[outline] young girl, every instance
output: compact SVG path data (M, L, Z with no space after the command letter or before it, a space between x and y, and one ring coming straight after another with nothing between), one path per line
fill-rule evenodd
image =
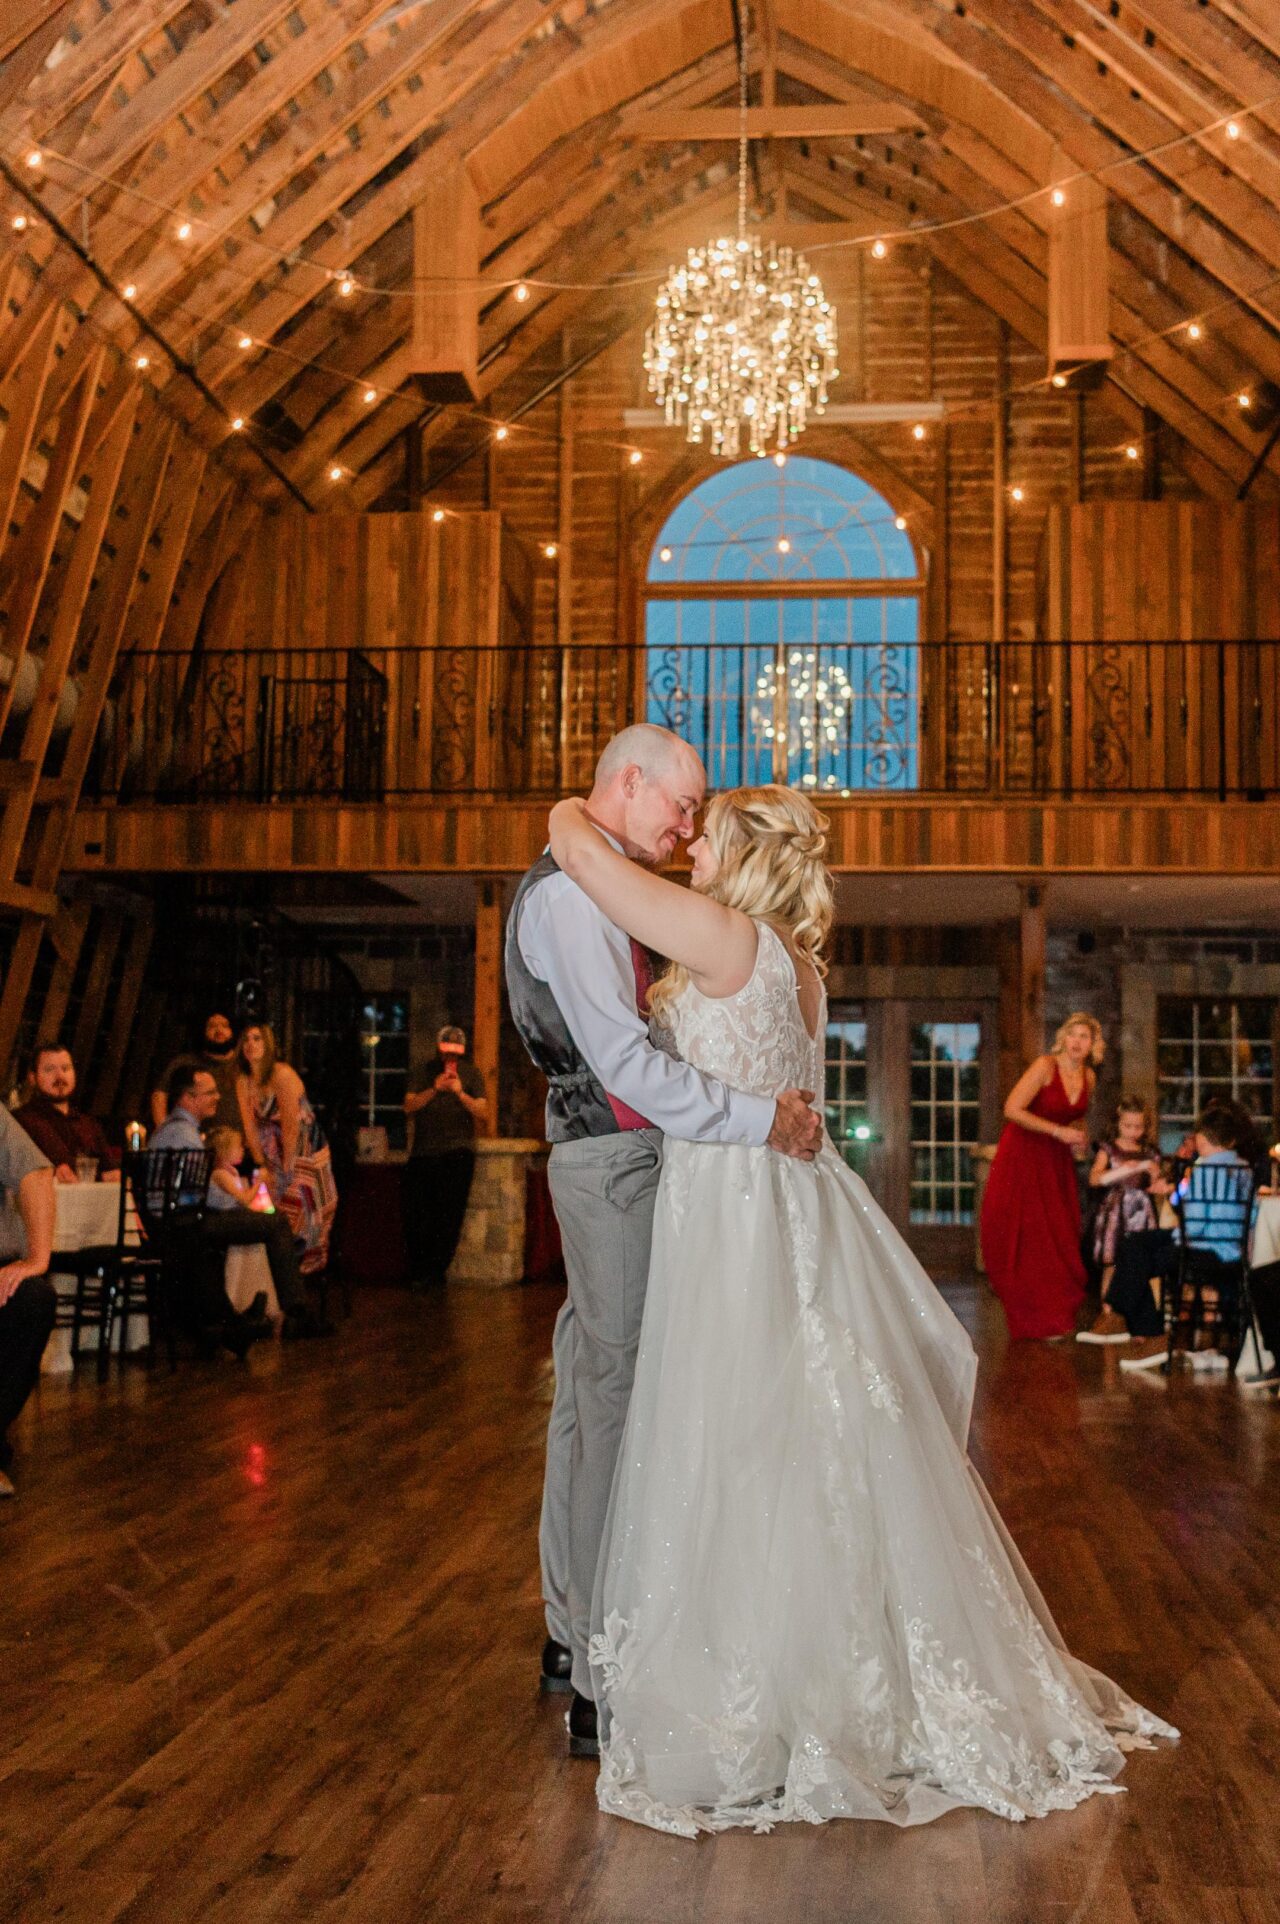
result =
M239 1206L261 1212L272 1208L261 1180L251 1181L241 1176L238 1167L244 1156L244 1140L241 1133L227 1126L219 1126L210 1132L207 1142L215 1160L207 1200L209 1207L223 1209Z
M1157 1217L1149 1186L1161 1173L1151 1110L1140 1095L1122 1095L1117 1105L1108 1135L1099 1148L1089 1173L1089 1187L1099 1193L1092 1229L1092 1254L1102 1271L1100 1314L1089 1330L1079 1332L1079 1341L1095 1343L1125 1343L1131 1335L1125 1320L1110 1307L1107 1300L1115 1268L1117 1247L1122 1237L1156 1227Z

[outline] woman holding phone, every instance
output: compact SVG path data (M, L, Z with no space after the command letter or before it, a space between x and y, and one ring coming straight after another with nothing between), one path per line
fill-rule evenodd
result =
M444 1282L460 1238L474 1171L476 1129L487 1114L485 1083L477 1067L466 1059L467 1038L463 1029L449 1024L439 1030L436 1055L427 1068L422 1089L405 1095L404 1110L414 1121L412 1149L403 1173L403 1215L412 1284L421 1288Z

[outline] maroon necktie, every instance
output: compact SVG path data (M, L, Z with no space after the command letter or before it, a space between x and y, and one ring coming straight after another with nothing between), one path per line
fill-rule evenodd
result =
M635 982L638 1012L643 1016L647 1015L648 995L654 980L653 958L648 950L634 938L630 938L631 957ZM607 1098L620 1132L654 1127L649 1120L609 1093Z

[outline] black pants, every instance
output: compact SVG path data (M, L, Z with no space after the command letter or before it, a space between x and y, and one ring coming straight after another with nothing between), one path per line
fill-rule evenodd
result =
M475 1168L475 1149L465 1148L409 1158L402 1175L402 1209L411 1280L443 1282L460 1240Z
M1259 1328L1265 1347L1280 1364L1280 1262L1273 1262L1259 1267L1249 1273L1249 1287Z
M1134 1337L1162 1335L1164 1326L1161 1310L1150 1286L1150 1278L1157 1276L1164 1278L1174 1275L1177 1265L1177 1243L1174 1231L1159 1228L1139 1231L1122 1237L1118 1244L1115 1271L1107 1295L1107 1306L1123 1317Z
M280 1308L286 1314L295 1314L306 1308L307 1300L291 1229L282 1213L269 1214L238 1206L233 1208L207 1210L199 1233L211 1259L210 1270L226 1303L222 1267L227 1249L234 1246L261 1244L265 1249Z
M37 1380L43 1352L55 1322L57 1297L54 1286L47 1276L25 1279L0 1310L0 1470L8 1470L14 1456L7 1434L9 1426L17 1418Z

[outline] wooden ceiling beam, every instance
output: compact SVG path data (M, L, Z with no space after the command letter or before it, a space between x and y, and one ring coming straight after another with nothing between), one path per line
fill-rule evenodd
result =
M913 110L870 98L861 104L854 102L831 105L749 108L745 116L745 130L750 139L814 140L841 139L887 135L918 130L924 124ZM741 130L740 112L734 107L705 107L680 110L674 109L648 110L624 116L623 130L627 137L642 142L663 143L737 141Z
M42 71L26 88L20 117L35 141L43 138L79 105L110 80L125 60L184 11L190 0L132 0L93 20L79 42L69 44L55 65Z

